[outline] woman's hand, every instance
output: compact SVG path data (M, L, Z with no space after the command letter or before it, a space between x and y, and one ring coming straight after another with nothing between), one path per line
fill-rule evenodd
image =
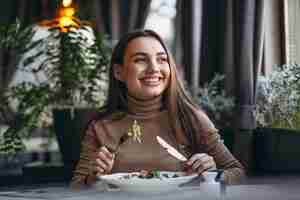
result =
M96 153L96 157L93 163L93 170L94 174L99 175L109 174L111 172L114 162L115 154L113 154L104 146L102 147L101 147L99 151Z
M198 154L194 154L186 163L188 172L189 171L195 172L199 174L203 173L205 171L213 169L216 169L216 164L213 158L207 154L203 153L196 153Z

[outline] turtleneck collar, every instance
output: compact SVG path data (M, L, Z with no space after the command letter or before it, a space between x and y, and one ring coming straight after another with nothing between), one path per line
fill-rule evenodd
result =
M156 115L161 112L163 108L162 97L163 96L159 96L154 98L150 100L143 100L137 99L131 96L127 95L128 105L128 111L129 115L131 115L135 117L146 118L150 118Z

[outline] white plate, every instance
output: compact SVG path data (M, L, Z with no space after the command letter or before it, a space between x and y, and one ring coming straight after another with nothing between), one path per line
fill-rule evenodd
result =
M110 175L106 175L99 177L102 181L103 180L108 183L117 186L120 190L125 191L137 192L158 191L167 191L178 188L181 185L190 181L194 178L198 176L197 174L186 176L183 172L179 172L161 171L160 174L160 178L140 178L136 176L132 176L133 174L137 174L136 172L130 173L115 173ZM176 174L179 177L172 177ZM169 177L164 177L167 176Z

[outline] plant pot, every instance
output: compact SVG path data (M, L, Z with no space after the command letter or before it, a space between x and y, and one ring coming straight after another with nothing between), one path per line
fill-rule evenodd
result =
M94 109L75 109L73 113L71 113L71 109L53 109L54 124L54 128L62 158L65 170L66 179L70 179L73 171L79 159L80 155L80 147L83 136L84 131L88 123L92 118L96 116L98 110Z
M225 145L231 152L233 151L234 139L234 130L231 128L228 127L221 129L220 132L221 137Z
M256 166L257 170L261 171L280 172L291 172L300 171L300 161L299 157L300 153L300 130L285 129L273 128L257 128L255 131L255 148Z
M13 186L20 185L24 183L23 178L23 173L22 169L25 164L28 160L27 161L28 156L24 153L20 152L14 155L7 154L0 154L0 179L3 181L0 181L0 187L3 186Z

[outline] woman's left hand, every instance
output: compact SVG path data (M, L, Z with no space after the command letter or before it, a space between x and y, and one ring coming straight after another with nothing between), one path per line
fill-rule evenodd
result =
M216 164L212 156L207 155L209 154L201 153L196 153L198 154L194 154L186 163L188 172L190 170L199 174L203 173L205 171L209 170L216 169Z

